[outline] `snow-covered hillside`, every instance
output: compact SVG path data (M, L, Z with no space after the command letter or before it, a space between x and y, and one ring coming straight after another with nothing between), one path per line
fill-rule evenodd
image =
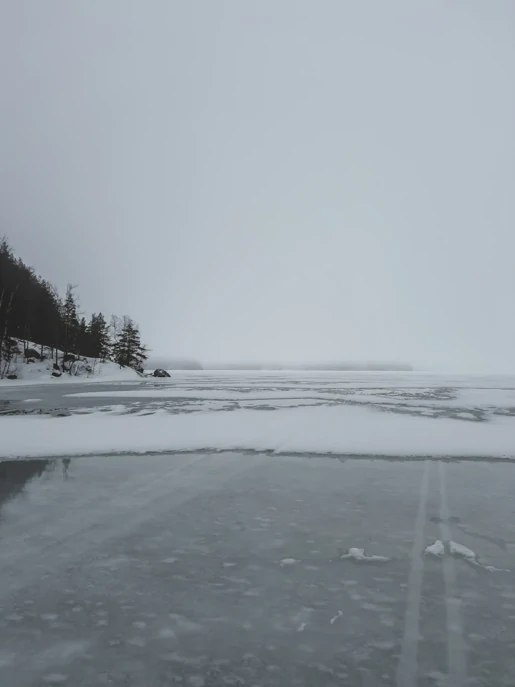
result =
M4 369L5 361L1 362L4 379L0 379L0 385L40 384L46 382L55 384L62 383L93 381L135 381L141 377L134 369L126 367L121 367L117 364L109 361L103 362L97 359L79 356L64 360L62 351L58 351L57 356L59 371L55 367L55 352L48 348L29 342L18 341L18 351L10 362L8 369ZM26 357L24 350L33 351L35 355Z

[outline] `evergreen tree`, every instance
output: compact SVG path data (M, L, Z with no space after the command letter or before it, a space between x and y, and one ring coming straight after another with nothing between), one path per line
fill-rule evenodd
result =
M125 316L123 319L123 326L113 346L113 360L122 366L128 366L138 371L142 371L142 364L147 358L147 348L141 344L139 328L130 317Z
M62 308L63 340L63 352L64 356L70 353L77 353L77 346L79 327L79 323L77 313L77 308L74 293L75 286L68 284L65 299Z
M111 343L108 326L102 313L97 314L93 314L88 327L90 342L90 356L104 361L110 357L111 347Z
M52 356L56 363L61 363L60 355L79 354L104 360L111 358L111 341L117 341L117 359L137 369L146 358L146 348L141 345L139 329L130 318L112 318L109 327L102 314L94 315L88 325L79 315L74 285L68 285L65 298L62 300L56 287L35 273L34 269L16 257L6 238L0 238L0 371L7 368L5 364L14 349L13 340L23 341L24 350L32 343L40 348L41 358L47 355L45 348L53 349Z
M10 372L10 366L12 361L18 353L18 346L17 341L13 338L8 336L3 338L1 343L0 358L0 379L6 377Z
M86 356L90 354L91 347L90 334L86 322L85 317L82 317L78 324L77 335L77 340L76 351L78 355Z

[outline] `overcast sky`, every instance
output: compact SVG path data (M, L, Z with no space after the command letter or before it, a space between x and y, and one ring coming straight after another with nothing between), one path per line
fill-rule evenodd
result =
M155 354L187 355L210 361L253 359L268 360L387 359L458 370L515 370L515 3L511 0L382 0L357 2L337 0L0 0L0 233L6 233L19 256L64 290L67 282L78 283L82 310L132 315Z

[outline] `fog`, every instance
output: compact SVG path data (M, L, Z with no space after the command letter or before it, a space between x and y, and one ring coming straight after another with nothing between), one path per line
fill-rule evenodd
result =
M119 0L4 0L0 2L0 234L5 233L19 255L63 290L68 282L78 283L82 310L133 315L154 355L184 357L213 362L258 361L392 360L430 369L515 371L515 4L508 0L354 2L301 0L250 2L231 1Z

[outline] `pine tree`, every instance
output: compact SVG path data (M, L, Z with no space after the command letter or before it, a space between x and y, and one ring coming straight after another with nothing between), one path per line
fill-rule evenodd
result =
M62 299L56 287L38 275L32 267L28 266L16 256L7 239L0 237L0 368L5 369L6 356L12 346L8 339L15 339L26 349L33 344L40 348L42 358L47 355L46 348L52 349L52 358L59 366L65 357L69 363L74 353L103 360L112 358L111 348L112 340L117 343L117 359L138 369L146 358L146 349L141 344L138 326L128 318L112 318L108 327L102 314L94 315L87 324L79 317L74 285L67 285L66 296Z
M77 336L76 351L78 355L82 355L84 356L88 355L91 348L90 336L86 322L85 317L82 317L78 325L77 332Z
M104 361L109 358L111 350L111 343L108 326L102 313L97 314L93 314L88 327L88 331L90 339L91 352L90 356Z
M65 299L62 307L63 339L64 348L63 351L65 357L68 353L77 353L77 343L79 324L77 313L77 307L74 295L75 286L68 284Z
M141 344L139 328L130 317L125 316L123 319L123 326L113 346L113 360L122 366L128 366L138 371L142 371L142 364L147 358L147 348Z
M5 337L1 343L0 358L0 378L3 378L9 374L11 363L18 353L18 345L15 339L11 337Z

